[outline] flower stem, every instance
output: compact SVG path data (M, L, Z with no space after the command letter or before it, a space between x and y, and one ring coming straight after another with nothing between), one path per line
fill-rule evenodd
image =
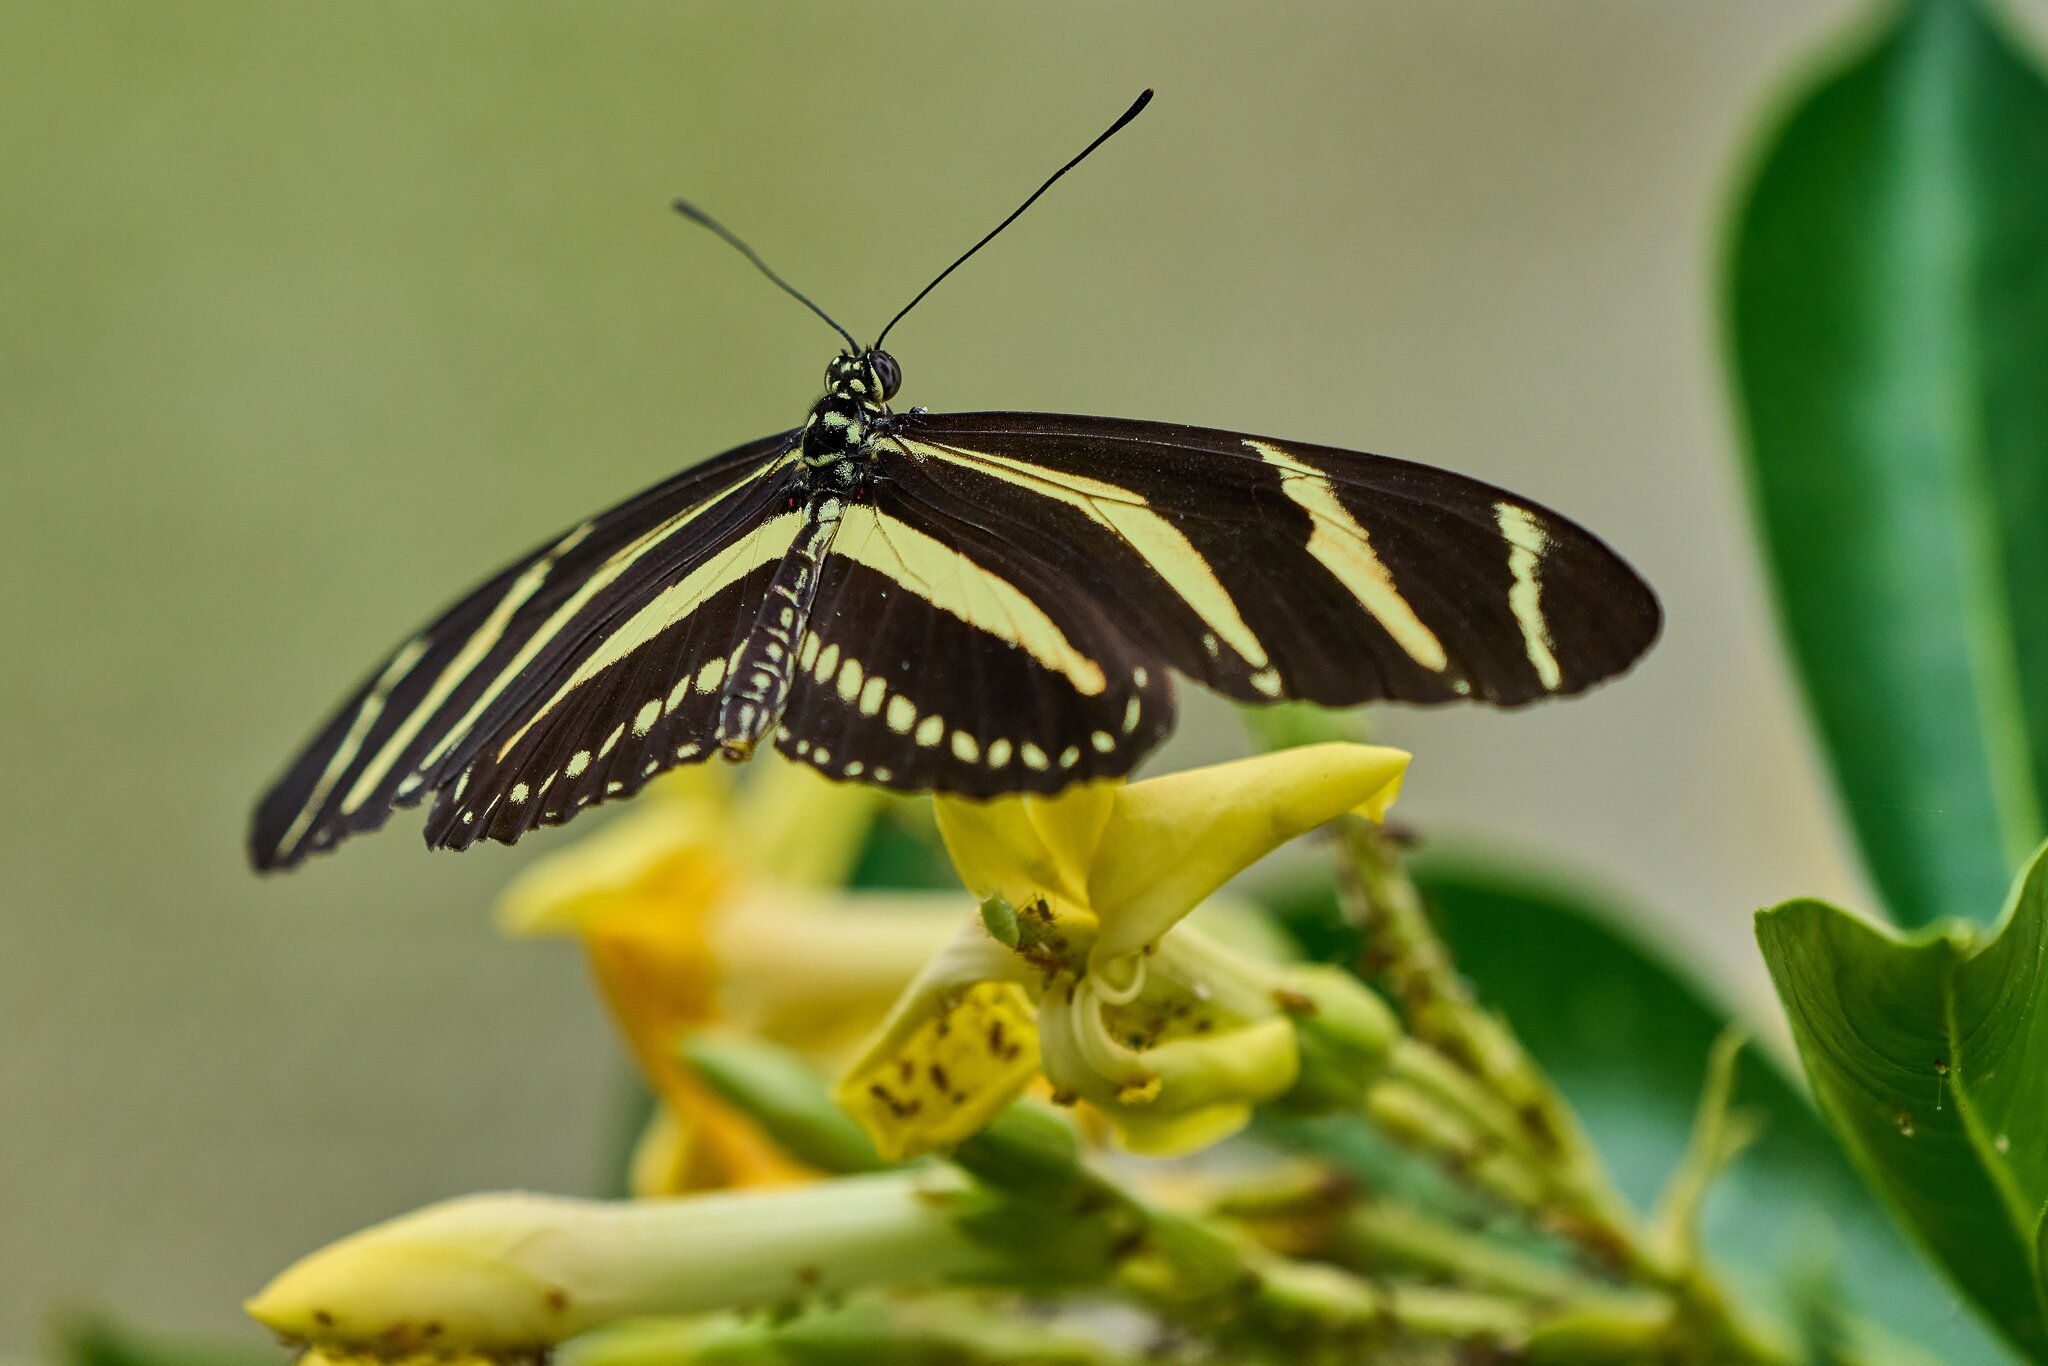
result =
M1470 1229L1406 1201L1382 1194L1366 1193L1319 1162L1305 1162L1295 1167L1250 1178L1226 1178L1216 1182L1204 1202L1209 1211L1240 1224L1271 1249L1291 1255L1317 1257L1381 1279L1401 1272L1418 1272L1466 1287L1506 1293L1549 1304L1592 1300L1613 1292L1612 1286L1579 1273L1552 1257L1539 1256Z
M1701 1112L1700 1132L1659 1225L1647 1230L1617 1191L1600 1156L1569 1104L1499 1018L1479 1007L1434 928L1395 842L1380 828L1351 818L1336 824L1346 857L1341 882L1349 912L1370 937L1360 974L1383 976L1402 1008L1413 1048L1396 1048L1392 1075L1528 1162L1547 1190L1527 1208L1539 1224L1563 1233L1633 1285L1669 1296L1672 1319L1664 1328L1655 1312L1596 1314L1582 1323L1568 1315L1548 1328L1563 1345L1584 1327L1589 1341L1620 1332L1631 1342L1648 1340L1642 1334L1678 1333L1713 1360L1764 1366L1793 1360L1791 1354L1746 1319L1700 1257L1692 1230L1706 1182L1739 1145L1739 1134L1724 1122L1735 1045L1717 1047Z
M1334 1253L1347 1263L1375 1271L1406 1268L1452 1277L1460 1284L1503 1292L1546 1303L1591 1299L1607 1292L1607 1287L1567 1268L1519 1252L1494 1239L1466 1231L1398 1202L1375 1200L1360 1203L1339 1226Z
M1348 908L1369 936L1368 954L1377 961L1360 964L1361 973L1379 967L1404 1012L1410 1037L1434 1055L1434 1064L1412 1054L1407 1061L1412 1073L1426 1074L1440 1095L1483 1096L1481 1103L1458 1102L1492 1134L1535 1163L1551 1186L1552 1207L1565 1216L1563 1227L1600 1260L1634 1274L1647 1272L1636 1215L1615 1189L1603 1162L1569 1105L1501 1020L1479 1006L1430 922L1427 909L1393 840L1380 828L1349 818L1337 825L1345 853L1343 887Z
M815 1306L792 1318L774 1315L718 1316L629 1321L567 1343L553 1358L559 1366L790 1366L867 1366L875 1362L945 1363L949 1366L999 1366L1026 1361L1044 1366L1132 1366L1138 1359L1074 1332L1002 1311L984 1297L945 1290L926 1294L863 1295L842 1306Z
M1406 1081L1385 1080L1369 1089L1360 1108L1363 1117L1403 1146L1428 1154L1469 1184L1522 1213L1539 1214L1545 1206L1548 1181L1518 1152L1491 1144L1463 1118L1445 1109L1437 1100Z

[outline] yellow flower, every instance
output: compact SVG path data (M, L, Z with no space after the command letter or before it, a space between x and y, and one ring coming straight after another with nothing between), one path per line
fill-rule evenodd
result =
M591 838L533 864L507 888L499 903L500 924L510 935L572 935L581 939L608 1007L661 1104L635 1155L630 1185L641 1196L803 1179L810 1172L696 1080L677 1050L684 1035L714 1024L727 1023L834 1062L862 1035L950 930L958 896L852 894L835 890L848 875L884 797L871 789L830 783L804 767L764 760L749 781L737 785L721 765L687 770L654 785L633 809Z
M565 1340L612 1322L786 1303L794 1296L835 1294L876 1284L985 1279L1005 1269L1003 1253L962 1223L986 1202L959 1172L911 1171L842 1178L785 1190L711 1193L670 1200L608 1203L524 1194L479 1194L436 1204L350 1235L295 1262L245 1304L246 1312L277 1334L336 1363L531 1363Z
M1341 973L1254 959L1180 921L1234 875L1285 841L1349 811L1378 820L1396 796L1409 756L1394 749L1331 742L1129 784L1091 783L1050 798L937 799L939 827L964 884L985 903L982 918L968 922L913 981L834 1093L891 1158L951 1147L977 1131L1042 1070L1057 1092L1099 1108L1127 1148L1152 1153L1184 1152L1212 1142L1245 1124L1252 1106L1290 1090L1302 1067L1302 1035L1311 1022L1321 1046L1367 1059L1384 1055L1396 1031L1384 1005Z

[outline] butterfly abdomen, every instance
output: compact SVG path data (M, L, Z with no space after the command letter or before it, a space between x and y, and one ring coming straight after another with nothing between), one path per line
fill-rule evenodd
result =
M844 500L836 493L813 493L806 505L804 525L776 570L719 702L716 741L729 758L744 759L784 715L795 674L797 652L813 611L824 560L844 514Z

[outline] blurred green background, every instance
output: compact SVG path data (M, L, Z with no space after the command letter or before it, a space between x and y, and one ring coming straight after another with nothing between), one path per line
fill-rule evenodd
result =
M336 7L15 2L0 9L0 1027L0 1351L27 1350L55 1310L94 1304L164 1329L234 1329L239 1298L313 1244L437 1197L493 1186L591 1190L609 1152L617 1058L572 952L497 942L485 914L493 890L550 837L458 858L425 854L411 820L286 879L257 881L240 856L247 803L308 727L378 653L439 603L536 539L688 462L798 419L835 339L665 204L689 193L863 336L1150 83L1154 110L933 298L892 338L910 403L1157 416L1404 454L1500 481L1589 522L1632 558L1665 596L1669 634L1638 674L1594 697L1519 715L1388 715L1386 734L1417 749L1407 817L1596 873L1663 917L1653 932L1725 997L1771 1013L1748 914L1795 892L1860 902L1777 654L1746 526L1714 336L1710 262L1739 157L1771 90L1856 8L1833 0L1732 0L1688 6L1621 0L1407 0L1309 6L362 3ZM1229 714L1198 701L1167 764L1235 750Z

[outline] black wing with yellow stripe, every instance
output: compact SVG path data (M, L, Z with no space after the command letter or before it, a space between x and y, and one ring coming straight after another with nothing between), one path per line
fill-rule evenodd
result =
M776 738L780 752L829 774L907 791L933 790L978 796L1024 791L1053 792L1075 781L1126 774L1170 732L1175 714L1171 680L1157 649L1129 629L1117 596L1066 574L1068 551L1040 545L1045 508L1018 522L1001 503L979 504L949 467L893 459L885 452L870 498L850 510L825 560L818 607L798 655L799 678Z
M1120 605L1130 628L1180 671L1228 696L1249 702L1298 699L1329 705L1470 700L1508 707L1583 690L1626 669L1655 641L1662 620L1654 593L1618 555L1583 527L1523 497L1442 469L1365 453L1194 427L1118 419L1001 413L937 415L919 413L893 423L891 446L914 466L943 471L946 488L1008 530L1009 553L1050 559L1076 588Z
M1047 414L911 414L892 419L876 446L871 496L849 512L831 551L779 749L830 774L904 789L978 794L1057 790L1079 779L1125 774L1172 729L1174 672L1242 702L1481 702L1508 707L1583 690L1625 669L1654 642L1661 618L1654 594L1617 555L1582 527L1526 499L1442 470L1367 454L1174 425Z
M589 801L635 788L684 746L705 740L716 687L665 714L660 731L636 728L658 675L663 700L675 690L685 658L694 682L713 660L724 662L753 619L743 582L758 560L773 563L780 505L794 435L785 433L742 446L683 472L541 546L474 590L394 650L338 709L259 801L248 846L258 869L286 868L352 834L379 828L393 811L439 794L429 824L429 843L460 848L484 833L508 841L534 825L560 821Z

